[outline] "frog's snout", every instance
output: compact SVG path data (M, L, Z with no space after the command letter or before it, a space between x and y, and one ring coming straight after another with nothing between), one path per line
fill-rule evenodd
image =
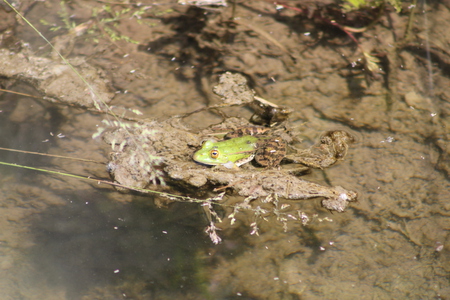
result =
M194 153L193 158L194 161L198 162L198 161L201 157L202 156L198 153Z

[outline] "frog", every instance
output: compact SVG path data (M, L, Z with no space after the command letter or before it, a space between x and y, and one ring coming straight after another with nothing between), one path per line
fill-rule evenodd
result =
M204 142L201 149L194 153L193 160L201 164L217 166L221 165L227 168L236 168L255 159L257 163L264 167L270 168L278 166L286 154L286 144L280 137L263 136L269 129L256 127L244 128L228 133L223 141L209 140Z

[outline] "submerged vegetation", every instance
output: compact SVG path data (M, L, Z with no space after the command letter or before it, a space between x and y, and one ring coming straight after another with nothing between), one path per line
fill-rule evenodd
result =
M112 42L122 41L134 44L139 44L139 41L135 40L128 36L121 34L117 28L122 20L134 20L139 25L146 27L153 27L156 23L147 21L143 17L152 6L137 5L117 10L110 5L106 4L100 7L94 6L91 9L91 17L87 21L77 24L69 12L69 5L68 1L60 1L61 10L57 13L64 25L59 25L56 23L51 23L44 18L40 19L40 23L49 27L49 30L55 32L62 30L67 31L69 35L73 35L73 37L81 37L87 42L93 42L98 44L100 38L104 38L108 39ZM163 15L172 11L169 8L168 10L155 13L158 15Z
M400 0L349 0L345 0L343 4L342 5L344 12L346 12L363 9L373 7L380 7L385 6L386 2L387 2L394 7L397 13L401 12L402 8L402 1Z

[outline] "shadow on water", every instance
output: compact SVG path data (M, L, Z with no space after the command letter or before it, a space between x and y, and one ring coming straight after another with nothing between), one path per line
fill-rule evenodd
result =
M180 292L191 290L195 285L198 268L196 257L209 242L201 230L189 225L189 215L198 219L198 211L193 207L181 207L177 204L174 210L160 209L143 202L139 203L123 204L112 202L99 193L86 192L81 194L68 196L68 205L50 208L35 218L31 226L35 244L30 250L30 257L36 268L47 280L50 286L66 288L69 299L78 299L92 288L102 286L122 286L124 294L134 293L124 286L129 281L138 281L145 285L145 294L161 290ZM183 216L179 216L179 211L183 211Z
M0 146L14 149L46 153L55 141L55 137L48 134L55 128L57 128L64 119L58 107L52 106L47 103L27 97L6 93L0 96L2 117L0 120L0 128L2 132L0 139ZM42 156L33 156L23 153L2 151L0 154L3 161L32 166L48 166L50 160ZM19 82L9 87L10 90L33 95L37 95L36 91L30 86L23 83ZM20 172L18 169L14 172Z
M444 29L450 26L448 4L439 3L439 8L398 14L391 8L363 33L354 34L375 58L388 56L381 65L386 74L369 86L352 63L362 58L343 33L324 44L321 38L331 36L321 26L293 10L278 10L266 1L255 1L246 6L239 5L236 10L241 22L228 31L227 21L233 12L231 7L215 12L177 6L157 18L158 11L148 13L144 19L153 23L143 29L130 18L121 18L120 34L141 41L141 48L122 43L123 51L115 49L108 38L94 48L87 35L80 36L71 56L85 56L102 71L111 74L111 83L117 93L113 105L142 109L145 118L161 118L189 112L204 106L203 96L212 90L207 86L209 75L226 70L235 70L251 78L258 93L276 103L293 109L292 125L301 128L301 139L312 142L325 130L341 128L360 132L359 142L352 146L345 161L328 170L320 181L357 190L360 198L343 214L331 214L318 204L301 207L313 216L305 228L299 221L284 233L280 226L270 226L258 236L249 236L249 226L222 232L223 245L214 248L203 232L205 224L197 205L173 205L169 210L154 208L153 199L136 197L129 203L113 201L116 192L106 195L97 186L48 175L40 176L34 172L2 167L0 215L0 299L122 299L126 293L128 299L208 299L198 282L206 282L216 299L383 299L442 299L450 294L450 236L449 127L450 103L449 56L444 47L450 38ZM0 142L2 147L87 158L100 162L105 161L111 148L90 138L103 117L84 111L35 102L10 100L13 96L1 95ZM58 166L54 161L25 155L0 153L1 158L10 162L56 169L88 176L107 177L104 165L88 165L63 159ZM38 3L26 15L36 25L42 16L52 16L62 25L57 12L62 10L58 2L50 12L47 0L45 6ZM415 40L394 51L397 33L405 31L411 23ZM86 24L92 13L81 4L71 8L78 24ZM35 34L26 27L18 29L19 37L37 49ZM289 54L298 58L296 65L274 41L289 49ZM64 134L65 138L50 137L50 132ZM13 88L29 93L21 83ZM424 47L426 38L430 43L431 53ZM213 116L197 123L215 122ZM209 246L212 256L201 256ZM353 72L341 72L350 63ZM415 14L416 19L410 23L408 17ZM84 90L76 91L82 99Z

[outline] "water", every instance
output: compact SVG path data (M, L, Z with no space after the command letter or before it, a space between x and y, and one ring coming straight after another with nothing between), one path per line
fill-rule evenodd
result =
M151 52L122 41L113 43L106 37L96 46L91 37L101 37L101 29L77 39L71 54L89 57L89 62L104 70L119 92L113 101L114 105L139 108L145 117L162 118L188 112L215 101L209 89L215 73L227 69L244 72L251 77L258 95L294 109L291 123L302 128L302 138L314 142L324 130L345 129L358 138L344 161L324 171L315 170L305 178L324 184L339 185L359 192L359 201L343 214L333 214L321 208L319 200L304 202L305 212L319 215L309 226L292 223L284 233L281 224L261 222L261 236L249 236L252 215L243 213L235 226L224 228L222 245L214 246L203 231L208 221L197 204L176 204L168 209L154 207L153 198L130 194L120 194L108 187L70 178L2 167L0 287L3 299L264 299L421 299L445 297L450 294L449 230L450 226L449 139L449 83L445 72L447 56L436 49L445 49L448 12L441 4L435 7L426 7L427 27L422 13L418 13L415 24L417 40L394 57L391 30L377 26L359 39L364 46L386 53L392 64L385 78L394 94L390 94L382 80L367 86L362 76L346 76L342 68L358 56L352 45L337 45L326 32L323 43L311 46L318 33L307 21L275 21L270 14L258 14L242 5L237 7L237 14L263 31L273 32L296 59L296 63L275 45L244 25L237 25L238 30L226 33L224 27L195 27L203 11L190 9L186 16L179 17L186 7L174 7L175 11L166 11L167 6L154 6L163 19L149 8L144 31L134 19L123 18L119 31L146 45L153 41ZM104 116L73 107L59 106L39 100L2 94L0 103L2 112L0 146L105 161L111 149L91 137ZM1 160L105 178L105 165L2 152ZM41 55L49 52L26 26L18 26L18 33ZM39 2L26 15L39 26L39 18L61 9L56 3L46 8ZM75 2L69 13L78 24L90 18L90 10ZM421 51L420 40L430 42L432 51L433 87L430 91L429 59ZM201 127L219 120L216 116L205 114L188 120L191 126ZM402 33L407 23L407 16L392 15L394 29ZM270 4L256 1L253 8L258 12L274 11ZM33 92L29 86L14 85L16 90ZM237 108L234 112L248 118L251 113ZM219 32L220 39L207 40ZM215 19L215 12L209 12L208 18ZM203 32L197 40L190 36Z

